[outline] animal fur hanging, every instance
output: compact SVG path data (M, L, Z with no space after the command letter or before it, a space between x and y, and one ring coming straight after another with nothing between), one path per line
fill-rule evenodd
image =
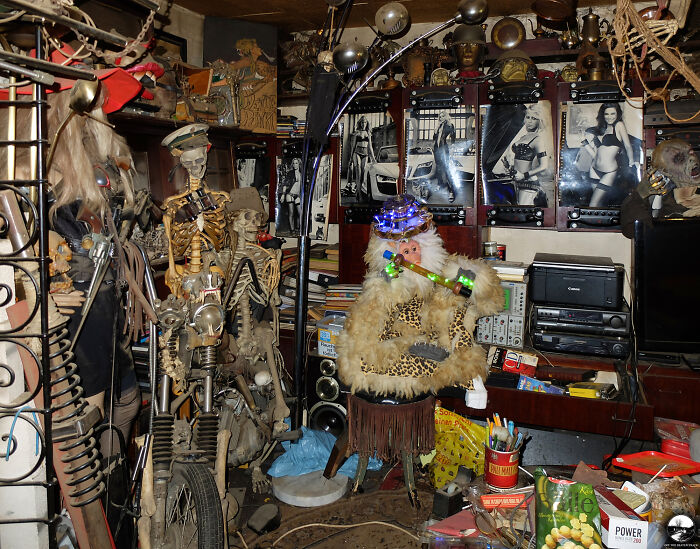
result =
M124 198L126 208L133 206L134 196L132 176L133 164L130 150L124 138L106 124L75 113L59 136L53 161L48 173L48 180L55 199L51 211L80 199L93 212L103 214L109 210L108 197L104 190L97 185L95 177L95 166L111 161L119 171L120 181L112 181L111 194L121 194ZM69 111L70 89L48 94L47 135L52 141L60 124ZM29 140L32 124L32 110L28 107L17 107L17 139ZM21 146L16 148L16 179L30 179L30 148ZM93 117L106 122L106 117L101 108L107 92L101 85L96 104L90 113ZM8 124L8 109L0 109L0 131L6 133ZM0 164L4 165L7 161L7 147L0 149Z
M435 228L431 228L410 238L420 244L422 267L450 278L456 277L459 269L470 270L475 274L473 292L470 298L466 299L409 270L405 270L397 278L389 279L383 274L387 261L382 256L385 249L398 254L399 241L383 239L372 233L365 257L368 268L361 295L351 309L337 343L340 379L351 387L352 392L362 391L408 398L425 393L435 392L444 387L465 384L477 376L485 377L487 373L485 351L473 342L472 334L479 317L498 313L503 308L503 292L495 271L484 262L457 255L448 255ZM427 358L415 352L417 344L446 354L442 359Z

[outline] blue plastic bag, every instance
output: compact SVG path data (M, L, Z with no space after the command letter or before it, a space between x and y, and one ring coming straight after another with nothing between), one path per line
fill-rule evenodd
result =
M272 464L267 473L270 477L296 476L324 469L327 463L336 439L333 435L324 431L312 430L302 426L302 436L295 444L287 440L281 443L286 452L278 457ZM358 454L354 454L349 457L338 471L337 473L353 478L357 469L358 459ZM371 457L368 464L368 470L379 470L382 465L382 461Z

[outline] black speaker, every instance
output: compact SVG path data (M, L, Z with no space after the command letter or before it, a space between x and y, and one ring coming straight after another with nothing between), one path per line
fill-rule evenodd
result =
M347 423L347 401L348 387L341 383L337 374L337 365L334 359L313 354L309 354L307 358L306 392L307 400L308 425L311 429L327 431L337 437L345 430Z

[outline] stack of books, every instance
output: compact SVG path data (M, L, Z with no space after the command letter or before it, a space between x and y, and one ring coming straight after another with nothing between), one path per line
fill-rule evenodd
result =
M276 135L279 138L288 138L303 137L305 132L306 121L300 120L293 116L277 116Z
M325 293L325 305L323 309L324 314L345 314L352 304L355 302L361 291L362 284L335 284L329 286Z
M528 267L527 265L521 262L505 261L490 261L489 265L493 267L502 281L523 282L526 278Z
M296 271L298 260L298 255L297 248L282 248L282 254L280 270L282 277L285 275Z
M326 292L329 286L339 283L338 273L339 269L338 245L318 245L312 247L310 251L308 294L308 313L307 320L314 321L321 319L324 315L324 311L326 304ZM282 301L280 308L280 323L282 327L293 325L295 317L295 307L297 278L296 269L285 270L284 265L285 258L283 254L282 280L279 286L279 294ZM296 249L294 257L296 263Z

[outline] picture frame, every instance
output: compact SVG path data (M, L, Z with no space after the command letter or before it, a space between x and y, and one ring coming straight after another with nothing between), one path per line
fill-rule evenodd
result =
M474 208L474 187L476 172L476 112L473 104L460 104L456 105L421 108L409 108L404 110L404 148L403 171L405 178L405 192L412 194L419 202L429 205L461 206L467 208Z
M188 48L187 39L159 29L155 29L153 37L154 45L152 52L155 55L163 57L175 58L179 57L183 62L187 63L187 58Z
M560 207L612 208L620 206L627 194L637 186L641 180L644 163L643 126L642 110L625 101L577 103L569 101L560 105L560 135L558 195Z
M554 132L550 101L543 100L528 104L518 103L492 104L481 107L482 122L480 148L481 189L482 205L516 205L537 206L542 208L555 207L555 186L556 158L554 146Z

